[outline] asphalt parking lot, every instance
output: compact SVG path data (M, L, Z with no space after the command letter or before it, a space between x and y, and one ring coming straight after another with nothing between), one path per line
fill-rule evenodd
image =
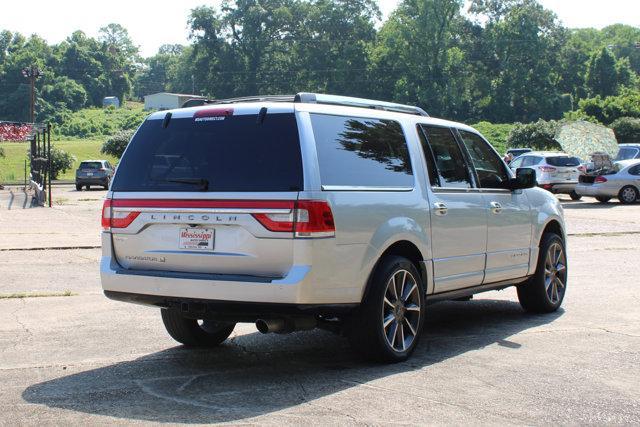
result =
M383 366L362 362L350 350L345 339L320 330L286 335L260 335L253 325L238 325L231 339L217 350L184 350L165 333L157 310L108 300L102 295L98 273L101 191L77 192L72 187L55 187L53 209L10 209L0 196L0 424L76 424L183 423L309 424L318 425L353 424L640 424L640 205L599 204L590 198L578 203L563 199L569 232L569 286L563 309L552 315L527 315L520 309L514 290L485 293L468 302L447 302L429 306L426 330L412 359L402 364Z

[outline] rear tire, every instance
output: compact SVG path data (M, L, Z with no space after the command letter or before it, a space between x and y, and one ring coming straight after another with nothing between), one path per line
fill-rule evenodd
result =
M162 309L161 314L164 325L167 331L172 338L188 347L213 347L222 343L230 336L234 329L236 323L223 323L210 320L205 320L200 324L198 320L186 318L176 310L166 309Z
M425 314L425 289L416 266L406 258L398 256L388 256L381 259L370 281L367 296L357 311L349 320L347 332L352 347L365 358L381 362L394 363L406 360L414 350L418 342L423 326Z
M569 195L572 200L576 201L581 200L582 196L577 193L574 191L572 191Z
M542 236L536 272L528 281L518 286L517 291L520 304L526 311L534 313L548 313L556 311L562 304L566 292L567 280L567 262L565 244L561 237L553 233L546 233Z
M598 202L603 203L608 203L611 199L611 197L597 196L596 199Z
M618 197L621 203L626 204L630 204L635 203L638 199L639 195L637 189L632 186L625 186L619 191Z

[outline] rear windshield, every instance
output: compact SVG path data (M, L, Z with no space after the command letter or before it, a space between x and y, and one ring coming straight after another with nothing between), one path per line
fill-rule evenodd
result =
M281 192L302 190L303 184L301 155L296 120L293 113L266 114L261 124L256 115L240 115L227 117L223 119L197 122L192 118L171 119L167 127L163 129L163 120L147 120L134 136L119 165L112 187L112 191L170 191L251 192Z
M81 162L79 169L98 169L102 168L102 164L99 162Z
M562 156L557 156L555 157L546 157L546 161L549 165L559 167L570 167L579 166L581 163L580 159L576 157Z
M618 153L615 159L617 161L623 160L634 159L640 150L638 148L630 147L624 147L620 148Z

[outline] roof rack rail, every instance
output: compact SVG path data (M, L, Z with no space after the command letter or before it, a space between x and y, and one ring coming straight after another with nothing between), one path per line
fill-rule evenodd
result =
M206 99L190 99L183 104L182 108L213 104L226 104L239 103L262 102L281 102L310 103L373 109L424 116L428 117L428 113L419 107L382 101L342 96L301 92L295 95L273 95L242 97L226 99L218 99L214 100Z

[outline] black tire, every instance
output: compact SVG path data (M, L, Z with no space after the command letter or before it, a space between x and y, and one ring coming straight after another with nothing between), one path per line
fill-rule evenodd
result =
M106 190L110 189L109 188L110 183L110 179L108 178L106 181L104 186L102 187Z
M225 341L231 334L235 326L235 323L222 323L209 320L204 320L201 325L198 320L186 318L177 310L161 309L161 314L164 325L167 331L172 338L186 346L193 347L213 347L218 345Z
M545 233L542 237L540 245L540 251L536 271L533 277L526 282L517 287L517 292L520 304L526 311L534 313L548 313L556 311L562 304L566 292L568 267L567 262L565 244L561 237L553 233ZM552 256L549 251L552 247L557 248L561 248L562 252L559 261L565 268L556 270L558 263L554 262L549 265L549 260ZM554 272L547 287L548 271ZM556 276L562 282L562 287L555 280ZM557 289L554 293L554 288Z
M638 200L639 196L638 191L635 187L631 186L624 186L620 191L618 195L619 201L624 204L630 204L634 203Z
M82 185L77 184L75 185L76 191L81 191L82 189Z
M569 195L572 200L576 201L581 200L582 196L577 193L574 191L572 191Z
M598 196L596 197L595 197L598 202L603 203L608 203L611 199L611 197Z
M90 189L90 185L85 185L85 188L88 192Z
M414 350L418 342L423 327L425 315L425 289L420 275L415 265L406 258L398 256L389 256L380 260L378 265L370 280L368 291L364 301L353 316L349 319L347 333L352 347L363 356L368 359L380 362L394 363L406 360ZM406 280L394 289L402 289L400 300L395 300L391 286L393 277L398 281ZM385 327L383 319L390 319Z

